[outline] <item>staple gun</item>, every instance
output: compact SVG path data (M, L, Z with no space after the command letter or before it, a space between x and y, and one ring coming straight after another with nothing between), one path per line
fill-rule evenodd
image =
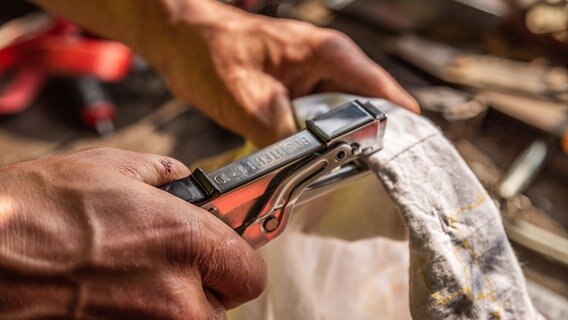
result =
M160 188L186 201L206 209L239 233L252 247L257 248L278 236L285 228L293 207L300 202L308 200L328 192L344 182L349 181L368 172L368 168L359 158L377 151L381 148L386 125L387 116L373 103L355 99L306 121L305 128L294 135L273 144L252 154L209 173L197 168L189 176L162 186Z

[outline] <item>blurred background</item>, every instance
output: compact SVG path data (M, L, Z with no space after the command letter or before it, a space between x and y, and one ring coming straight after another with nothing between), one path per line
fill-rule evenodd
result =
M247 10L267 15L303 20L346 32L373 59L386 69L419 100L425 116L440 126L490 193L501 210L508 235L518 254L537 306L550 319L568 318L568 124L568 0L343 0L236 0L227 2ZM175 102L162 81L145 61L123 46L94 36L68 22L47 16L25 1L3 1L0 5L0 165L31 159L44 155L92 146L110 146L137 151L169 154L188 164L235 149L245 143L242 139L220 128L191 107ZM110 58L115 69L91 72ZM71 47L61 39L80 39ZM30 59L45 66L39 70Z

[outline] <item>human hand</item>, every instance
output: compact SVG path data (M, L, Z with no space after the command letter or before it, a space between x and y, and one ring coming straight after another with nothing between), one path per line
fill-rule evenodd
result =
M103 0L82 2L79 7L75 0L34 0L45 8L80 24L92 31L124 42L140 53L160 71L177 97L199 109L221 125L248 138L259 146L264 146L295 132L296 128L289 99L312 93L335 91L384 98L415 112L419 112L418 104L387 72L367 57L352 40L340 32L316 27L307 23L251 14L214 0L120 0Z
M0 319L41 318L67 318L144 319L225 319L225 310L257 297L262 291L266 282L265 264L251 247L232 230L208 212L187 203L155 187L188 175L189 171L182 163L167 157L104 148L87 150L0 167Z
M183 100L195 106L223 126L246 137L261 147L296 132L296 127L289 99L317 92L343 92L369 96L382 97L415 112L419 112L418 104L387 72L371 60L345 35L336 31L316 27L308 23L249 14L222 4L199 1L205 7L198 10L179 11L174 31L168 32L164 39L156 40L149 34L149 43L161 43L156 46L145 46L144 54L154 63L165 77L174 93Z

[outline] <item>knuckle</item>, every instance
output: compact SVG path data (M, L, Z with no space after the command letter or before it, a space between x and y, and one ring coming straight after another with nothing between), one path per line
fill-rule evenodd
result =
M65 155L65 159L70 161L76 164L91 165L99 167L104 166L117 167L123 157L122 153L125 151L109 147L96 147L94 148L90 148L73 151ZM52 160L56 160L59 158L55 158Z
M284 96L288 96L289 93L287 88L280 83L278 82L277 84L276 82L272 89L271 100L271 101L277 98Z
M143 167L149 165L146 163L141 163L137 165L125 159L118 158L111 161L111 165L114 166L119 173L125 176L133 178L136 180L143 181L144 177L142 173Z
M334 30L328 30L326 29L321 32L317 42L315 51L317 56L317 61L325 63L331 62L339 56L348 56L355 53L357 47L349 36L341 32Z
M164 240L165 242L165 248L166 260L170 263L176 265L192 265L196 263L207 249L205 246L207 234L204 230L206 228L200 219L197 219L194 214L190 214L189 219L170 230Z
M335 30L327 29L322 32L322 45L327 47L334 48L338 48L346 46L350 46L353 45L353 41L349 36L342 32Z
M90 148L77 151L78 155L80 153L94 157L106 157L115 155L120 154L121 150L115 148L109 147L93 147L95 148Z
M175 177L179 177L184 176L190 174L190 172L188 168L178 160L168 157L162 156L164 157L157 157L154 162L154 166L158 172L162 172L166 178Z

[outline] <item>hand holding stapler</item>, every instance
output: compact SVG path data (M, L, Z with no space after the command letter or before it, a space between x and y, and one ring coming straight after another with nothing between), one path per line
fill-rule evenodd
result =
M190 176L159 187L186 201L206 209L224 222L238 233L254 248L258 248L276 237L284 230L292 209L302 194L302 200L313 198L332 189L339 183L355 177L368 170L358 158L363 155L367 155L381 149L386 125L386 114L372 103L354 100L305 122L306 128L289 137L208 174L197 168Z

